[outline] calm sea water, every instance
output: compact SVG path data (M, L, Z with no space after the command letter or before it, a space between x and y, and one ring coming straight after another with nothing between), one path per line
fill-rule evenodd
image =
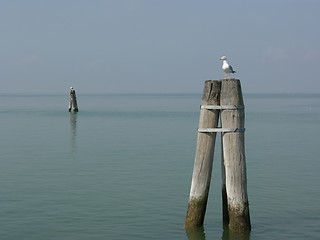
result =
M320 95L264 95L244 94L246 108L246 153L248 177L248 192L252 225L252 233L248 236L235 235L223 230L221 213L220 144L217 140L212 181L204 229L196 233L188 234L183 230L193 167L201 94L160 95L82 95L78 93L79 112L75 114L67 112L68 95L0 95L0 127L1 131L0 164L0 239L10 240L27 239L33 240L56 239L84 240L91 239L247 239L320 239L320 209L319 205L320 191Z

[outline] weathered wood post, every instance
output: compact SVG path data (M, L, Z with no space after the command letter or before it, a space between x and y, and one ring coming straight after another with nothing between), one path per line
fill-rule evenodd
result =
M223 210L224 222L229 225L230 229L237 232L249 232L251 228L247 190L246 161L245 155L244 132L244 120L245 116L244 111L244 105L240 81L237 79L225 79L221 81L221 88L220 105L235 106L235 109L224 109L221 113L221 119L222 129L234 129L234 131L227 131L222 134L222 154L223 158L222 177L222 190L223 204L228 206L223 206Z
M202 226L204 221L209 191L212 172L214 147L216 136L216 132L204 131L208 128L216 128L218 124L219 110L215 110L205 107L209 105L220 105L220 92L221 82L219 81L207 80L205 83L201 105L200 113L199 126L197 137L197 142L194 165L187 212L185 223L185 228L190 229Z
M74 91L73 87L70 87L70 98L68 111L71 112L71 111L78 112L78 108L76 96L75 89Z

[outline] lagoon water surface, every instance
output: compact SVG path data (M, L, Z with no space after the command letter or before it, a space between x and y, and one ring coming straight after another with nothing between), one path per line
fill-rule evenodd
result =
M274 95L244 94L246 121L245 132L248 185L252 231L249 236L234 236L223 230L221 210L220 141L216 143L213 173L204 229L196 234L185 233L184 224L194 160L201 94L130 94L82 95L78 93L79 112L75 114L67 111L68 95L0 95L0 126L1 132L0 167L0 239L7 240L30 239L34 240L57 239L83 240L92 239L232 239L320 239L320 208L318 202L320 195L320 126L320 95Z

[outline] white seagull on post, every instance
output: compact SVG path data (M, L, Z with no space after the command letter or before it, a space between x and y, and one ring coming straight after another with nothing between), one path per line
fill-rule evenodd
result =
M233 70L232 66L228 64L226 56L223 56L219 59L223 61L223 63L222 68L225 73L225 78L227 78L227 75L230 79L230 73L235 73L237 72Z

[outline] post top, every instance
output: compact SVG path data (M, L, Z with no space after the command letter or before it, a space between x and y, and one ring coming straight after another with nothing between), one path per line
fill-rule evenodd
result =
M205 82L212 81L240 81L240 79L232 78L226 78L217 80L213 79L209 79L205 80Z

